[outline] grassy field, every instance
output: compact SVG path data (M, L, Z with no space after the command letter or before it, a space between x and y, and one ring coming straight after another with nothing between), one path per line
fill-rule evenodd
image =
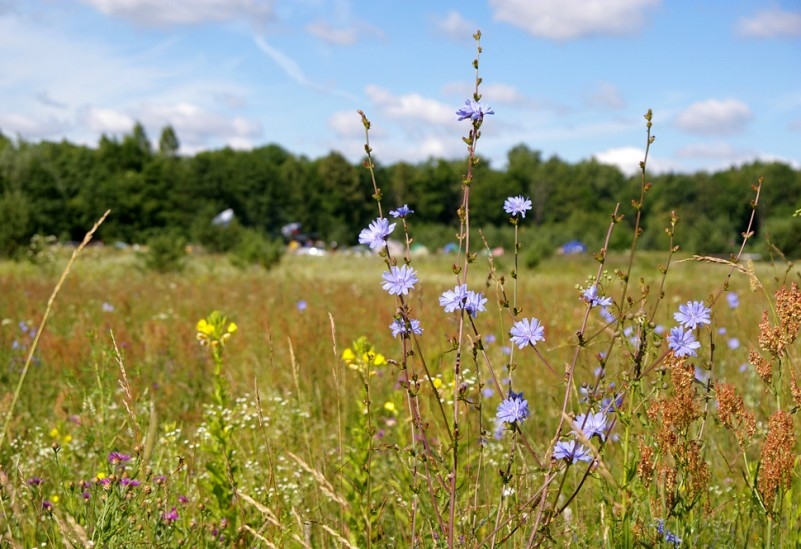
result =
M489 299L455 373L452 339L458 336L457 314L445 314L436 299L454 285L453 256L423 257L414 261L420 281L408 299L425 332L407 361L411 384L403 375L404 347L389 331L395 303L381 287L382 260L375 256L286 257L273 271L233 269L224 258L193 256L182 274L156 274L143 270L135 252L89 247L75 265L55 303L14 404L14 396L49 297L67 260L61 253L49 264L0 263L0 342L2 413L6 435L0 448L0 535L8 546L165 546L388 547L569 545L574 546L789 546L800 543L801 487L795 471L796 343L775 357L765 351L764 309L772 323L801 302L776 308L775 291L798 279L797 270L761 264L750 274L736 271L722 294L731 266L674 258L664 285L659 267L666 256L638 256L625 302L618 302L623 285L613 271L626 268L627 257L608 257L605 293L614 299L622 321L612 325L579 297L599 266L591 257L556 257L518 275L518 316L538 318L545 327L545 342L511 353L509 310L498 306L502 276L507 297L512 298L512 256L472 263L472 285ZM596 449L589 461L546 460L552 449L566 391L568 419L597 407L601 397L622 397L603 434L581 442ZM671 329L678 306L692 299L712 304L712 323L698 328L699 356L685 361L667 356L661 328ZM505 429L493 421L502 396L492 381L490 367L500 380L514 376L514 390L525 393L531 416ZM214 332L200 345L198 322L216 310L225 315ZM748 360L752 348L774 363L769 383ZM790 428L774 428L778 411L786 410ZM573 383L566 386L566 367L576 358ZM790 451L790 471L774 458ZM589 312L581 347L576 335Z

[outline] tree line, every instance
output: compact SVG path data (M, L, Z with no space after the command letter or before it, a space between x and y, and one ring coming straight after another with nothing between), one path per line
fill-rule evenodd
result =
M244 151L227 148L185 156L179 154L180 142L172 127L163 128L157 144L152 143L140 123L121 138L102 136L95 148L64 142L29 142L0 135L0 256L13 257L26 248L34 235L55 235L60 241L78 241L107 208L113 211L97 235L104 242L142 243L166 231L203 246L220 238L211 220L222 210L232 208L239 226L277 240L282 225L299 222L303 231L342 245L355 245L358 233L376 214L369 171L336 152L314 159L291 153L275 143ZM634 220L632 200L640 197L641 177L626 177L618 168L591 160L571 164L521 144L508 151L506 168L497 169L488 162L477 163L471 197L471 224L496 236L502 245L509 245L508 220L502 206L505 197L521 194L532 198L533 207L524 224L531 236L555 247L571 239L583 240L590 248L600 246L616 203L628 224ZM648 175L650 186L642 213L646 230L640 243L647 248L665 249L664 231L674 210L681 217L676 237L685 251L728 254L737 246L751 216L754 184L764 176L755 229L791 256L801 256L801 229L792 214L801 204L801 172L786 164L757 162L713 173ZM403 162L375 167L385 207L393 208L407 203L413 209L417 240L434 248L454 239L465 162L432 158L417 164ZM625 248L630 241L630 232L616 231L611 247Z

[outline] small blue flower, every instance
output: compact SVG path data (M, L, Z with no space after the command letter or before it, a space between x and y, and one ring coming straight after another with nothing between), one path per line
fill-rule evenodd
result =
M690 301L685 305L681 305L678 312L674 314L674 319L682 325L693 330L700 324L711 324L711 317L710 319L711 310L700 301Z
M601 315L607 323L612 323L616 321L616 319L615 315L611 313L607 307L603 306L602 306L600 310Z
M475 121L481 121L485 115L490 115L495 114L491 107L482 105L473 100L466 100L465 105L456 112L459 121L469 118Z
M391 210L389 213L395 218L405 218L410 214L415 212L409 208L407 204L404 205L395 210Z
M593 307L601 306L605 308L612 305L612 297L599 297L598 292L597 285L593 284L583 292L582 299L587 302Z
M520 195L519 196L509 197L504 200L504 210L509 214L513 216L520 216L525 218L525 212L532 209L532 204L531 200Z
M107 302L102 303L102 310L105 312L114 312L115 309L114 306Z
M468 294L466 283L461 285L457 285L453 290L447 290L440 296L439 300L440 306L444 307L444 312L449 313L459 309L463 308Z
M478 312L482 312L486 310L484 305L488 301L481 292L469 291L465 303L464 308L471 316L476 317Z
M408 324L402 319L395 319L389 326L392 332L392 336L395 338L399 335L405 336L413 333L420 336L424 330L420 327L420 321L416 319L410 319Z
M384 272L382 276L385 281L382 286L390 295L407 295L410 290L413 289L418 280L415 270L407 265L403 265L400 267L392 266L389 272Z
M507 398L499 404L496 415L496 421L499 423L514 423L524 421L530 414L528 402L523 397L523 393L515 393L510 390Z
M727 301L730 308L737 308L740 304L738 295L733 292L731 292L727 294Z
M597 413L583 414L578 415L573 422L573 426L576 431L581 431L587 439L589 439L596 434L604 442L606 438L607 420L606 416L602 411Z
M540 323L538 319L534 318L529 319L524 318L514 324L511 329L510 334L510 338L511 342L517 345L521 349L528 345L535 346L538 341L544 341L544 328Z
M610 413L614 412L620 408L623 404L624 397L623 394L617 394L612 397L606 397L602 399L600 406L601 412L606 413Z
M591 452L582 444L575 440L567 440L565 441L558 441L554 447L553 458L558 460L563 459L570 461L573 465L579 461L591 462L593 459Z
M696 349L700 348L700 343L695 340L691 330L686 331L679 326L678 326L671 329L667 339L669 348L673 351L676 357L693 356L697 356Z
M703 384L707 383L711 376L711 372L707 370L703 369L696 365L694 368L694 378L698 381Z
M729 349L734 350L738 349L740 346L740 342L738 338L735 337L731 337L727 342Z
M296 305L298 311L302 312L306 310L308 306L307 302L304 300L299 300Z
M386 240L395 228L395 224L390 224L386 218L378 218L374 221L367 228L362 230L359 236L359 244L369 245L372 250L379 249L386 245Z
M669 531L664 527L664 520L660 519L657 523L657 530L660 535L663 535L666 542L674 545L674 547L678 547L681 545L682 539L677 536Z

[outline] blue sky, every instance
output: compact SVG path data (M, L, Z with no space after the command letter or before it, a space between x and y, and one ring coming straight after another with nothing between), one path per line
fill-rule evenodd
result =
M470 94L474 83L472 32L482 29L482 99L497 112L485 122L478 152L502 169L508 150L519 143L573 163L593 156L631 173L641 158L645 143L644 112L654 110L653 171L717 170L757 159L786 161L801 169L801 2L744 0L507 0L408 2L341 0L0 0L0 132L32 141L65 139L94 146L101 134L122 135L140 120L154 143L167 123L175 127L184 154L230 146L241 150L276 142L293 153L316 158L336 149L355 162L363 152L364 135L356 109L363 109L372 122L371 141L378 162L421 161L429 157L458 158L464 154L463 136L469 124L456 121L455 112Z

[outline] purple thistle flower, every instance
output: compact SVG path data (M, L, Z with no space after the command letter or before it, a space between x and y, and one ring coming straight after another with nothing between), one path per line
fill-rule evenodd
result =
M407 295L409 291L413 288L418 279L415 270L407 265L403 265L400 267L392 266L389 272L384 272L382 276L385 281L382 286L390 295Z
M111 452L108 456L108 461L112 464L117 465L124 462L130 461L130 456L119 452Z
M133 488L139 486L140 484L139 480L132 479L128 477L123 477L120 481L121 485Z
M399 335L407 335L413 333L420 336L424 330L420 327L420 321L416 319L409 319L409 324L406 324L403 319L394 319L393 322L389 326L392 332L392 336L395 338Z
M694 339L693 333L689 330L686 331L679 326L670 329L670 333L667 338L669 348L673 351L676 357L693 356L698 356L695 350L701 347L700 343Z
M544 341L544 328L540 323L538 319L534 318L529 319L524 318L514 324L511 329L510 334L510 338L511 342L517 345L521 349L528 345L535 346L538 341Z
M507 398L502 401L499 405L496 414L496 421L499 423L511 423L522 422L530 415L528 402L523 397L523 393L515 393L510 390Z
M171 523L175 522L179 517L176 507L172 507L171 512L164 512L162 515L162 519L164 522Z
M583 292L582 299L590 304L591 308L599 306L605 308L612 305L612 297L598 297L598 291L597 284L593 284Z
M42 484L43 480L39 477L34 476L26 482L30 486L38 486Z
M459 121L469 118L475 121L479 121L483 120L484 115L488 115L495 114L491 107L482 105L475 101L469 99L465 101L465 105L456 112Z
M694 329L701 324L710 324L711 320L710 316L711 310L700 301L690 301L685 305L681 305L678 312L674 314L674 319L686 328Z
M395 210L390 210L389 214L396 218L404 218L415 212L409 208L407 204L404 205Z
M596 434L604 442L606 438L607 420L606 414L602 412L597 413L581 414L577 416L573 422L573 426L576 431L581 431L587 439L589 439Z
M359 236L359 244L369 245L372 250L383 248L386 244L386 239L393 231L395 227L394 223L390 224L386 218L376 218L367 228L362 230Z
M575 440L568 440L566 441L558 441L554 447L553 458L558 460L563 459L570 461L573 465L579 461L590 462L593 460L591 452L582 444Z
M459 309L463 308L468 295L467 287L466 283L461 285L455 286L453 290L447 290L440 296L439 300L440 306L444 307L444 312L449 313Z
M53 503L49 500L46 499L42 501L42 508L47 511L52 511L53 505Z

